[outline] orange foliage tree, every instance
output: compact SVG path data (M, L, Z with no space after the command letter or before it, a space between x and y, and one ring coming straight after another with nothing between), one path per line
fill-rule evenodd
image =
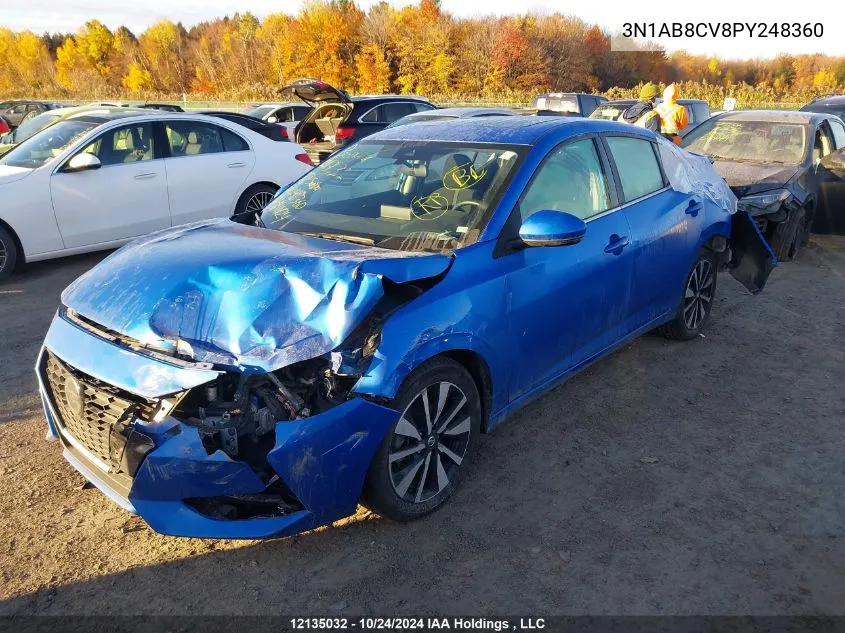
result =
M259 19L247 11L201 23L186 30L181 24L161 20L136 36L123 26L113 31L95 19L87 22L74 35L19 33L0 28L0 86L1 96L70 96L82 99L102 96L173 97L188 93L231 99L273 98L281 85L300 77L315 77L350 91L419 93L450 100L524 101L538 91L602 91L610 95L633 94L643 82L682 82L686 95L696 94L718 106L723 96L736 96L743 105L787 100L802 101L822 92L845 92L845 57L818 55L780 55L774 59L732 60L678 53L667 55L663 50L611 51L610 33L577 18L556 13L458 19L443 10L439 0L421 0L398 9L381 0L364 12L351 0L306 0L296 15L277 13Z

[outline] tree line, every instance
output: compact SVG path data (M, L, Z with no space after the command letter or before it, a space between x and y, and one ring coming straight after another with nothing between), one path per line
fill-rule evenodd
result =
M629 96L644 82L682 82L684 96L705 98L717 107L725 96L736 96L740 105L751 106L781 101L802 102L818 94L845 91L845 58L820 55L781 55L774 59L730 60L653 49L630 52L611 52L611 33L577 18L558 13L460 19L442 10L439 0L423 0L399 10L382 1L363 12L352 0L309 0L296 15L275 13L260 20L248 11L187 27L163 20L136 35L124 26L112 31L97 20L90 20L74 34L38 34L0 29L0 95L90 99L115 98L178 98L236 100L273 99L279 87L298 77L316 77L354 93L416 93L444 101L524 102L539 91L600 91L612 97Z

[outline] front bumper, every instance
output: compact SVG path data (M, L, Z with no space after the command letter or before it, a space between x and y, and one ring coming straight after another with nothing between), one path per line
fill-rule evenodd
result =
M179 536L225 538L256 538L289 536L325 524L354 513L369 464L384 435L399 415L396 411L357 397L325 412L300 420L276 423L275 442L266 460L298 503L296 509L275 515L244 519L223 519L199 512L191 500L261 494L267 485L247 463L234 460L221 451L207 452L196 429L170 416L156 422L133 419L128 426L154 444L132 476L115 468L71 432L59 413L68 406L66 398L59 404L45 369L49 354L83 375L132 395L148 399L161 398L212 380L217 373L207 368L189 368L141 355L98 337L58 316L53 320L36 367L49 434L61 440L65 459L107 496L123 508L139 515L157 532Z

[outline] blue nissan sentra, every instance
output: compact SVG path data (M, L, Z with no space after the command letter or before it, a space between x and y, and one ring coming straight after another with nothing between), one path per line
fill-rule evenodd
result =
M761 290L776 261L750 217L736 211L736 200L705 158L685 152L647 131L613 122L551 117L496 117L403 126L373 135L332 157L281 193L251 223L203 222L151 234L117 251L66 288L36 366L49 433L60 441L66 459L111 499L164 534L203 537L252 538L286 536L329 523L354 512L359 501L389 519L410 520L438 509L453 493L472 461L480 437L525 403L632 338L657 327L669 337L686 341L702 331L712 308L718 271L727 269L754 294Z

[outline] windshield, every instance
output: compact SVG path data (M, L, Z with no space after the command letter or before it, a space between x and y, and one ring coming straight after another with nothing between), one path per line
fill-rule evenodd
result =
M267 105L257 107L247 112L248 115L256 118L263 119L263 117L271 112L276 106L265 106Z
M79 138L99 125L99 123L72 119L59 122L40 131L13 149L0 160L0 165L4 165L34 169L40 167L59 155Z
M59 115L52 113L44 113L33 118L21 124L14 133L15 142L19 143L29 138L39 131L43 129L53 122L60 118Z
M463 144L421 141L368 142L364 141L333 156L274 199L263 211L261 218L266 228L405 251L447 252L476 241L513 173L521 152L519 148L499 145Z
M534 109L577 114L580 113L577 96L573 95L568 95L564 96L539 96L534 99Z
M779 123L760 121L741 121L729 119L711 119L698 126L686 136L682 144L688 150L709 156L716 160L725 160L743 162L792 164L799 164L804 158L807 146L805 125L794 123Z
M602 105L600 106L590 114L589 118L593 119L612 120L618 120L619 116L630 106L622 104L616 104L614 105Z

